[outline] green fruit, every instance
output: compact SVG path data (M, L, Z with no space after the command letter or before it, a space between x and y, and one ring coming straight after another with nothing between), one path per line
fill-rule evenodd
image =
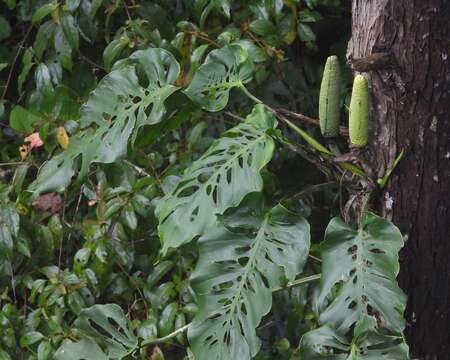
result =
M351 144L357 147L363 147L367 145L368 139L369 102L368 81L361 75L357 75L354 80L351 100L350 104L349 135Z
M331 137L335 137L339 135L340 96L340 85L341 79L339 63L337 56L329 56L326 62L321 84L319 102L319 110L320 128L323 136L328 138Z

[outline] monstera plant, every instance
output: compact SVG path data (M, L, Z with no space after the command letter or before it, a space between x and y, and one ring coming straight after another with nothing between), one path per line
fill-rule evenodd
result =
M371 198L389 179L393 167L380 179L375 178L363 150L368 137L368 80L361 74L355 79L364 89L344 94L352 79L335 55L327 67L319 96L322 67L311 59L318 49L313 24L325 20L330 13L344 17L336 4L320 5L318 1L191 1L185 2L85 1L47 2L5 1L10 10L20 9L31 26L23 43L29 45L22 55L18 91L23 94L10 112L10 130L26 137L9 185L0 186L0 270L1 328L0 359L32 358L41 360L160 359L232 360L269 359L409 359L408 348L403 336L406 297L395 281L399 271L398 254L404 243L401 233L392 223L371 211ZM348 117L344 102L350 99L351 123L349 147L347 125L339 119ZM294 44L310 55L292 61ZM95 45L106 41L103 52L94 62ZM313 119L320 98L320 120ZM2 156L6 158L11 150L8 146Z

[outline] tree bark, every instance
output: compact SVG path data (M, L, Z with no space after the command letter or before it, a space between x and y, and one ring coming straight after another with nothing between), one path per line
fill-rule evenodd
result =
M371 116L370 143L366 152L377 176L381 177L403 148L406 154L376 204L383 215L398 225L407 240L401 256L400 283L408 296L406 333L413 357L429 360L450 360L450 95L450 0L353 0L352 11L352 38L349 44L348 55L349 62L377 53L387 53L391 60L386 64L374 67L366 73L371 85Z

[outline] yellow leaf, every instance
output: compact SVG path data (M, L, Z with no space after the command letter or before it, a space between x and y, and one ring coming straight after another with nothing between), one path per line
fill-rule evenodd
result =
M69 146L70 140L68 135L64 127L63 126L59 126L57 130L57 140L59 144L64 150L68 148Z
M29 154L31 149L30 149L29 145L26 144L19 147L20 156L22 160L25 160Z

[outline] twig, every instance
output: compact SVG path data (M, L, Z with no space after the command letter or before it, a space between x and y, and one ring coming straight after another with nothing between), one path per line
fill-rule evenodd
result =
M125 11L129 21L131 22L132 20L129 10L128 6L126 2L126 0L123 1L124 5Z
M309 253L308 257L317 262L320 263L323 261L319 258L310 254Z
M17 165L28 164L25 162L10 162L8 163L0 163L0 166L8 166Z
M130 166L139 174L137 175L144 176L152 176L147 172L145 170L145 169L138 166L134 164L127 160L124 160L124 164L125 163Z
M142 291L139 286L134 279L123 266L120 262L120 260L116 262L118 266L119 266L121 270L127 277L136 289L140 296L144 306L146 314L147 312L148 314L148 305L146 301L145 297ZM118 254L117 250L113 247L111 245L111 249Z
M316 158L312 152L306 147L300 144L295 144L285 142L285 145L292 151L298 154L306 160L317 167L328 179L331 175L329 169L325 166L324 166L320 160Z
M60 240L59 249L58 260L58 264L59 272L61 272L62 254L63 240L64 236L62 236ZM79 210L80 205L83 192L80 190L74 215L73 217L75 221L75 218ZM65 200L64 201L65 205L64 205L62 217L62 222L68 225L68 223L66 223L64 219L65 215L65 209L67 204ZM71 228L67 239L67 243L70 243L72 236L72 230Z
M19 45L18 50L13 60L8 76L7 80L4 86L4 90L0 100L2 100L5 98L7 90L9 86L15 66L15 65L20 54L22 52L23 46L31 31L33 27L34 26L30 26L27 31L23 39Z
M144 340L141 344L141 347L163 343L187 331L191 324L192 323L187 324L164 337ZM290 289L294 287L303 285L311 282L319 280L321 278L321 274L315 274L313 275L297 279L287 284L283 287L277 287L271 290L275 292L281 291L286 289Z
M320 126L320 122L318 119L314 119L300 113L293 112L289 110L281 108L274 109L276 112L288 117L307 123L316 126ZM340 126L339 131L341 136L349 137L348 127Z
M224 113L229 116L237 120L241 121L245 121L245 118L242 117L231 112L227 111L224 112Z
M310 186L303 190L289 197L283 199L280 201L290 201L303 197L305 194L312 193L320 191L329 187L338 187L339 183L335 181L331 181L329 182L323 183Z
M98 64L87 57L83 55L80 55L80 58L88 63L93 66L106 72L108 72L106 68L99 64Z
M220 45L215 41L210 38L209 37L206 33L204 33L199 30L192 31L190 30L185 30L186 33L192 35L199 37L201 39L217 48L220 48Z

